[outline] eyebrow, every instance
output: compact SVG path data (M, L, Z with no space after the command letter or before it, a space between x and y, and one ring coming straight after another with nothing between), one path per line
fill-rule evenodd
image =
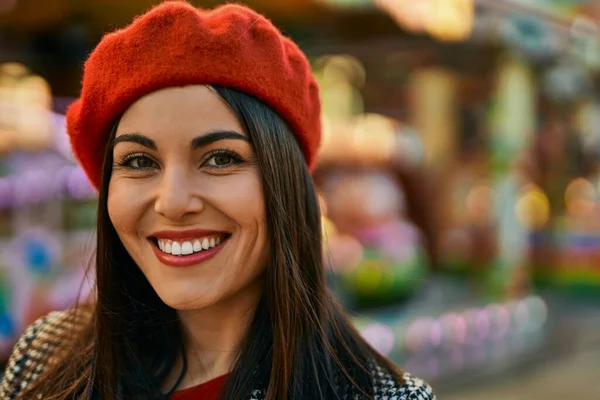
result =
M143 135L135 133L128 133L115 137L112 142L113 149L118 143L127 142L131 142L136 143L149 148L153 150L157 150L157 146L153 140Z
M208 145L217 141L227 139L242 140L249 143L250 142L248 137L236 131L219 130L217 131L213 131L201 136L194 138L191 143L191 149L194 150ZM112 143L113 149L118 143L127 142L133 142L156 151L157 149L156 143L151 139L139 133L127 133L115 137Z
M221 140L227 139L242 140L249 143L249 138L236 131L219 130L210 132L202 136L197 137L192 140L191 146L192 150L202 147L204 147L214 142Z

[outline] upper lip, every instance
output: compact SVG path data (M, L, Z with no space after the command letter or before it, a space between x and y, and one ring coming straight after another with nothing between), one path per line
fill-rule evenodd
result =
M195 229L191 230L166 231L160 231L154 233L150 236L158 239L177 240L189 240L212 235L220 235L227 234L227 232L222 231L199 229Z

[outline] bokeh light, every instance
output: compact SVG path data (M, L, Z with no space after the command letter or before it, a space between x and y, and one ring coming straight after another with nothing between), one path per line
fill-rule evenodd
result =
M471 189L466 198L466 203L468 218L476 224L481 224L490 222L492 218L493 207L494 203L493 198L494 192L491 186L485 182L477 185Z
M422 351L431 347L431 335L432 327L438 326L434 318L430 317L421 317L414 320L408 327L406 332L405 341L408 351L415 352Z
M546 322L548 318L548 307L545 301L541 297L537 296L529 296L524 300L524 304L528 311L530 316L529 323L527 331L532 332L536 331L542 328Z
M529 184L524 187L518 199L515 207L515 211L517 218L521 225L529 229L534 230L540 229L545 226L548 222L550 214L550 203L547 197L543 191L533 184Z
M576 178L569 183L565 192L565 202L568 212L575 215L586 215L592 212L595 207L596 195L596 191L593 184L585 178Z
M389 355L394 347L395 343L395 338L393 330L384 324L374 323L367 326L361 330L361 334L367 342L383 355Z
M374 260L369 260L361 263L360 268L357 269L354 274L354 286L359 294L365 295L374 293L378 289L384 278L383 275L383 271L378 261Z

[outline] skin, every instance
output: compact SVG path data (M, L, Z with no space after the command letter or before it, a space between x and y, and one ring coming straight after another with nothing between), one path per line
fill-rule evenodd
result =
M162 300L177 311L181 322L188 361L188 372L179 389L190 387L229 372L238 347L262 294L264 273L269 251L261 177L254 151L243 128L234 114L213 89L207 86L195 85L159 90L139 99L124 114L117 129L113 154L114 160L107 205L110 218L124 246ZM182 268L164 265L155 255L149 238L157 231L176 230L203 229L227 232L231 235L222 248L215 256L196 265ZM216 133L217 140L193 148L192 142L215 136L215 132L229 132L229 138ZM162 385L168 388L175 380L181 366L176 365L170 378Z

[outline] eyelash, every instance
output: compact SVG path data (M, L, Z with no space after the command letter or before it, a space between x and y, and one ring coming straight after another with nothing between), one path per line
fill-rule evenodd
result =
M223 155L230 157L232 162L228 165L220 166L210 166L210 168L225 168L229 167L233 165L241 164L244 160L236 153L232 151L222 149L218 149L213 151L208 154L208 156L203 164L205 164L209 160L216 156Z
M240 164L244 161L239 155L234 152L228 150L220 149L219 150L215 150L209 153L208 156L202 165L203 165L215 156L224 155L228 156L232 159L232 163L228 165L218 166L211 166L208 168L225 168L229 167L233 165ZM153 168L134 168L129 165L132 161L136 159L143 158L150 160L152 163L157 164L148 154L144 153L134 153L128 155L121 161L116 164L118 167L122 167L134 171L143 171L148 170Z
M133 160L142 158L150 160L152 163L157 164L148 154L144 153L132 153L123 158L123 160L117 163L117 166L125 168L129 170L136 171L142 171L147 170L152 168L135 168L130 166L132 165L129 165Z

